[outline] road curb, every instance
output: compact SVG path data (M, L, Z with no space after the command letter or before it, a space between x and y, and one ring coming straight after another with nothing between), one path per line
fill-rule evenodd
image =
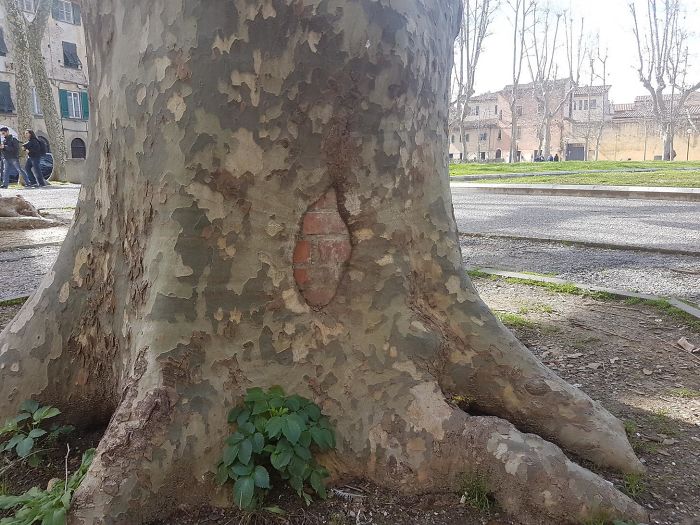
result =
M487 173L471 175L457 175L451 176L451 180L462 181L473 181L537 177L551 177L571 175L599 174L618 173L652 173L660 171L694 171L698 168L688 167L675 167L671 168L663 167L655 167L653 168L628 168L616 169L576 170L554 171L528 172Z
M670 187L662 188L631 186L566 185L546 184L483 184L451 181L451 187L458 188L473 192L514 195L570 196L578 197L610 198L648 200L667 200L681 202L700 202L700 188L684 188Z
M635 298L652 301L666 301L673 306L699 319L700 319L700 308L695 307L684 302L674 297L665 297L648 294L644 294L600 286L583 284L563 279L508 271L499 270L491 268L483 268L473 267L469 271L476 271L491 275L548 283L564 285L572 285L584 290L599 292L603 292L623 298Z
M481 233L459 232L459 235L464 237L485 238L491 238L509 240L517 240L535 242L545 242L558 243L568 245L606 249L624 251L638 251L673 255L700 256L700 251L678 249L658 247L653 247L637 245L624 245L593 241L586 241L543 237L521 236L493 233Z

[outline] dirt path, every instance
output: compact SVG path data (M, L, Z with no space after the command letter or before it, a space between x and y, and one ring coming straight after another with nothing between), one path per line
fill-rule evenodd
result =
M653 525L700 525L700 354L689 354L675 343L683 336L696 346L700 346L700 331L652 306L613 300L604 301L552 292L543 288L488 279L476 279L475 283L484 299L503 319L535 354L565 379L576 384L625 422L635 448L649 470L643 478L624 478L614 473L598 470L602 475L650 509ZM182 508L158 525L265 523L354 525L366 524L405 525L513 525L518 523L493 510L489 514L460 505L458 494L429 495L409 498L388 492L359 480L328 501L315 503L307 508L288 495L271 494L269 504L282 506L288 512L283 518L267 514L252 516L232 511ZM27 473L23 472L14 477L10 474L3 481L9 492L27 486ZM0 329L19 309L15 307L0 307ZM35 484L45 486L46 480L38 475Z

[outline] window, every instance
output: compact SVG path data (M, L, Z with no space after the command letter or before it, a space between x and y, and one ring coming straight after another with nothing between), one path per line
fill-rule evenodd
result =
M34 0L21 0L20 3L21 7L24 11L31 12L35 12L35 4Z
M0 26L0 56L6 56L8 52L8 50L5 42L3 29Z
M498 105L495 105L494 108L494 115L498 114Z
M590 104L590 109L593 110L597 109L597 99L591 99Z
M470 136L469 134L465 134L465 140L463 141L468 142L470 141Z
M82 115L81 112L80 101L80 97L78 92L67 92L68 102L68 114L69 118L76 119L80 119Z
M86 146L84 141L80 138L76 138L71 141L71 158L80 159L86 159Z
M516 139L521 139L522 137L522 127L518 126L516 129Z
M588 100L584 100L584 110L588 110Z
M35 87L33 87L32 90L32 95L33 111L34 115L40 116L43 115L40 98L37 91Z
M52 16L58 21L64 22L76 25L81 25L81 19L80 6L76 3L64 0L53 0Z
M523 114L523 106L516 106L516 112L517 116L522 116Z
M500 140L502 139L502 131L500 128L498 131L497 139Z
M455 136L456 135L452 134L451 139L451 143L454 144L455 144Z
M89 117L89 102L87 92L70 91L59 89L59 102L61 114L61 117L65 119L78 119L87 120Z
M15 113L15 107L12 100L11 95L9 82L0 82L0 113Z
M487 139L487 133L480 133L479 138L480 141L486 141Z
M63 65L67 68L78 69L82 67L82 64L77 54L77 48L75 43L66 42L62 42L63 48Z
M475 106L474 109L474 115L477 115L477 117L480 113L480 108L479 106Z

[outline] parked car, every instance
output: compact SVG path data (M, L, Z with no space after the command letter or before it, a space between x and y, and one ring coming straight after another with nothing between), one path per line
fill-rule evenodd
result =
M47 153L41 157L40 164L40 168L45 180L50 180L53 172L53 157L51 153ZM19 175L16 169L12 167L6 166L10 171L10 182L15 183L18 181Z

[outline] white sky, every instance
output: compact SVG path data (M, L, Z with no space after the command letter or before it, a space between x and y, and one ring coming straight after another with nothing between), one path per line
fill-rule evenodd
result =
M633 102L635 96L646 94L634 68L638 61L635 39L632 33L632 20L628 10L628 0L550 0L550 5L571 10L580 25L580 18L584 17L584 31L594 34L599 34L602 50L608 49L609 59L607 65L608 83L612 85L611 98L615 103ZM492 34L485 40L475 80L476 93L499 90L512 82L512 27L508 15L509 8L501 7L492 26ZM688 80L694 82L700 81L700 36L695 33L690 44L691 66ZM685 27L694 32L700 32L700 0L685 0L685 5L689 10ZM524 61L521 83L530 82L530 74ZM564 55L559 68L561 77L568 75ZM581 83L588 83L588 74L582 71ZM564 48L563 27L562 27L560 42ZM643 8L646 3L638 1L638 5Z

